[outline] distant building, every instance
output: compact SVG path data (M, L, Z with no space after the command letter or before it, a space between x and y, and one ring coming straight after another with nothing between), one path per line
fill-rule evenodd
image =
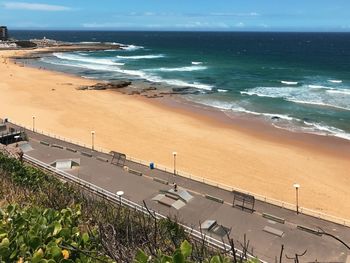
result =
M0 26L0 40L5 41L8 39L8 31L6 26Z
M54 40L46 38L45 36L43 39L30 39L30 42L34 43L39 47L46 47L59 46L61 42L59 41Z

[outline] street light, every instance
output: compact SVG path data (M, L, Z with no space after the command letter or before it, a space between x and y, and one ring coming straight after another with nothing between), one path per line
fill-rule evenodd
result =
M94 141L95 131L91 131L91 134L92 138L91 136L92 142L92 151L94 151Z
M176 160L177 152L173 152L172 154L173 154L174 169L174 177L176 174Z
M293 186L296 190L296 211L298 215L299 213L299 207L298 194L298 190L300 187L300 185L296 183L294 184L293 185Z
M123 191L119 191L115 194L119 197L120 205L122 205L122 198L121 200L122 196L123 194L124 196L124 192Z
M32 118L32 122L33 124L32 123L33 132L35 132L35 117L33 114Z

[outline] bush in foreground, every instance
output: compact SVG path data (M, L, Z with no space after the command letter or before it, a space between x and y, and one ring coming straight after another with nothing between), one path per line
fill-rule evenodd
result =
M16 205L9 205L4 210L0 209L0 257L2 262L30 262L34 263L75 262L87 263L92 262L113 262L99 252L101 248L96 239L97 235L96 228L88 232L80 229L80 216L81 214L79 206L74 209L69 208L58 211L51 209L45 209L37 207L29 207L22 209Z

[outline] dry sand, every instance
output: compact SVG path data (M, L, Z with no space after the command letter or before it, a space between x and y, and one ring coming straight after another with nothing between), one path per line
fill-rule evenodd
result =
M180 170L224 184L233 186L273 198L294 203L295 191L292 186L297 181L300 185L300 206L350 219L350 142L317 136L306 136L287 132L275 131L266 125L257 123L246 125L244 121L237 119L229 121L219 114L208 112L207 117L203 113L207 110L192 110L188 107L167 101L161 103L135 96L124 95L111 91L77 91L76 87L93 83L92 81L58 73L16 65L3 58L13 55L17 51L0 51L0 117L7 117L14 121L28 126L32 126L32 115L36 115L36 128L89 144L91 143L90 131L96 131L95 141L97 146L122 152L134 157L172 167L172 151L178 151L177 163Z

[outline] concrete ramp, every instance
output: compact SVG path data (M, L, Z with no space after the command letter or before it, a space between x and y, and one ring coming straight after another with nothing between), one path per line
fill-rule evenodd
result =
M178 210L185 206L186 204L184 201L179 198L177 199L173 197L175 196L170 196L166 194L159 194L152 198L152 201L155 201L162 205L169 207L173 207L174 209Z
M187 204L181 200L178 200L176 201L172 204L172 207L178 210L185 206Z
M177 196L185 202L188 203L193 197L192 195L187 192L187 191L183 189L178 189L176 192L174 189L171 189L167 191L173 195L176 195Z
M217 224L216 220L207 220L203 222L200 227L203 230L207 230L209 231L214 226Z
M218 224L216 220L212 220L208 219L201 224L200 229L207 231L221 237L227 236L226 235L231 232L230 228Z
M80 166L80 159L59 159L61 160L56 160L56 161L50 164L52 166L59 170L63 170L63 171L67 170L71 170L75 168Z

